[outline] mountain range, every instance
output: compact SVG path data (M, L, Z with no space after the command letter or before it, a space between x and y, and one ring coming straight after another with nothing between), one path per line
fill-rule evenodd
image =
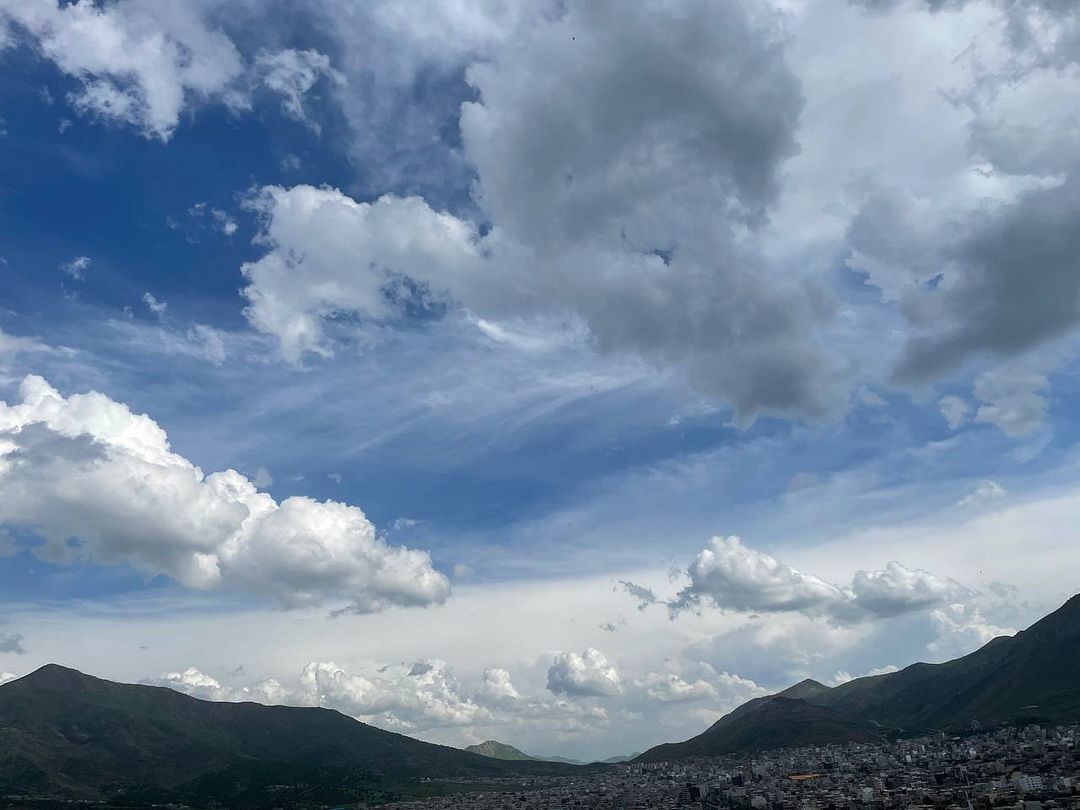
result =
M543 757L530 755L510 745L494 740L487 740L477 744L467 746L464 750L492 758L513 761L541 761L561 763L575 765L600 764L616 764L632 760L641 755L637 753L626 756L616 756L590 763L584 761L555 756Z
M176 801L201 806L217 802L236 807L268 805L270 799L312 803L377 798L423 778L460 779L573 772L573 766L537 761L509 762L422 741L367 725L331 709L201 701L163 687L112 683L52 663L26 676L0 686L0 795L24 794L150 802Z
M24 794L127 803L176 802L197 806L261 807L379 800L435 789L430 781L580 773L580 766L542 760L492 740L466 751L427 743L373 727L329 709L202 701L162 687L112 683L52 663L0 687L0 797ZM1080 722L1080 602L1080 595L1016 636L996 638L974 653L942 664L915 664L894 673L856 679L832 688L808 679L777 694L745 702L691 740L654 747L634 760L650 762L827 743L866 742L939 730L952 731L1010 723Z
M917 663L896 672L855 679L833 688L809 679L777 694L751 700L724 716L703 733L685 742L660 745L643 753L637 761L653 762L805 745L868 741L941 730L952 731L1026 721L1052 723L1080 721L1080 594L1026 630L1011 637L998 637L969 655L941 664Z

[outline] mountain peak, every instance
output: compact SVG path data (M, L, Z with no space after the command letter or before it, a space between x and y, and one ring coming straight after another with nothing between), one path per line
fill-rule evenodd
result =
M530 761L536 759L514 747L496 740L489 739L477 744L468 746L463 750L474 753L487 757L497 759L515 761Z
M37 687L48 685L73 685L82 682L98 680L77 670L55 663L48 663L11 683L20 682Z
M806 699L830 692L831 688L813 679L808 678L778 693L778 696L793 699Z

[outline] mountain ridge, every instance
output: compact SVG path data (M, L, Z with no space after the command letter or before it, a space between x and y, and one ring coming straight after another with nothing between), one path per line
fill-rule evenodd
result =
M916 663L895 672L862 677L831 688L809 678L778 693L748 701L717 720L701 734L680 743L667 743L652 747L634 761L646 762L757 751L799 745L868 741L912 733L962 729L974 723L985 726L1024 721L1058 722L1080 720L1080 683L1074 675L1080 663L1080 594L1071 597L1058 609L1013 636L997 637L970 654L938 664Z
M529 755L514 746L490 739L477 744L466 746L463 750L491 758L509 761L540 761L541 758Z
M489 739L477 744L466 746L463 750L498 759L502 759L510 761L536 761L560 763L581 766L593 764L616 764L631 761L641 754L635 753L628 755L620 755L588 762L559 756L541 756L528 754L513 746L493 739Z
M203 701L165 687L136 684L118 684L51 663L26 676L0 685L0 794L24 793L91 799L120 795L197 804L216 801L238 806L262 806L271 787L289 789L333 801L367 793L386 782L426 778L476 778L573 772L575 767L544 762L506 762L396 734L364 724L333 709Z

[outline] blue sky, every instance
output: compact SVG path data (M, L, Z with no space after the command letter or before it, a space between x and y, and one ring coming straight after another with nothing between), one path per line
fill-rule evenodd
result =
M271 7L239 0L0 3L0 547L0 679L54 660L114 678L162 683L206 697L331 705L372 723L454 745L495 737L539 753L604 756L695 733L738 702L807 675L829 681L967 652L997 634L1022 628L1075 592L1076 348L1080 278L1073 249L1075 142L1065 121L1080 89L1066 33L1080 24L1070 9L971 1L935 11L922 2L658 2L628 12L617 4L436 2L414 7L321 0Z

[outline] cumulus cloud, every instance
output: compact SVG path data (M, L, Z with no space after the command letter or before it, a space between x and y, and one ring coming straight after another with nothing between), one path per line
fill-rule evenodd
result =
M968 359L982 355L1012 358L1068 333L1080 323L1080 315L1073 303L1080 294L1080 277L1074 270L1080 239L1073 225L1080 206L1080 176L1069 175L1063 183L1022 193L1014 202L983 206L967 215L959 227L938 231L936 250L946 274L944 282L931 288L920 287L910 292L902 305L914 328L896 374L901 380L927 381L955 368Z
M345 83L344 76L332 67L329 57L315 50L286 49L276 52L263 51L256 56L255 66L267 88L283 96L282 109L289 117L306 124L318 133L319 125L309 119L304 108L304 98L322 76L338 84Z
M687 570L691 583L680 593L676 605L680 608L705 600L723 608L750 611L818 610L843 602L847 597L841 589L814 576L805 574L781 562L770 555L745 546L738 536L716 536L710 540L709 546L700 553Z
M18 676L13 673L7 672L0 672L0 686L6 683L16 679Z
M83 0L67 4L55 0L1 0L0 5L0 48L24 41L76 82L78 89L69 94L68 101L81 113L136 127L149 137L169 141L184 112L200 103L219 102L236 111L249 108L252 88L260 82L285 97L283 108L292 117L303 118L303 97L321 75L335 76L325 56L314 51L261 52L251 66L231 39L205 15L207 5L198 3L162 3L133 0L104 4Z
M795 130L802 104L798 82L788 68L774 21L737 3L624 4L570 2L562 14L519 30L466 75L480 97L462 106L460 123L466 156L479 174L474 197L495 227L482 235L474 221L437 210L421 198L386 195L369 204L324 187L264 188L251 204L261 215L266 256L244 267L249 320L259 329L278 337L286 360L330 352L327 333L344 315L386 321L410 308L448 300L461 304L488 325L510 318L570 315L580 320L596 347L683 369L701 388L734 404L743 423L760 411L819 416L843 405L831 360L813 334L832 307L822 287L762 259L751 240L777 194L780 165L796 151Z
M896 665L889 664L882 667L872 669L862 675L851 675L848 671L840 670L826 683L831 686L838 686L848 682L857 678L874 676L893 673L900 670Z
M716 670L707 663L699 662L693 667L694 675L688 675L684 672L667 671L650 673L634 683L638 688L643 689L649 698L664 703L678 703L704 701L726 707L738 705L750 699L768 694L767 690L757 685L754 681L725 672Z
M439 659L424 659L409 665L380 666L374 675L351 671L332 662L313 662L305 666L295 681L287 685L273 679L254 681L244 685L227 685L193 667L181 672L166 673L148 682L172 688L203 699L219 701L252 701L335 708L351 716L376 721L380 726L403 731L472 725L492 720L494 707L519 698L506 670L489 670L485 675L483 688L474 697L459 683L451 667Z
M124 405L95 392L64 397L39 377L27 377L20 387L22 402L0 404L0 482L6 495L0 505L0 521L33 529L45 542L35 553L59 563L85 558L103 564L126 563L150 574L164 573L187 587L202 589L229 588L270 595L287 607L336 603L347 611L366 612L397 606L441 604L449 595L449 579L434 569L427 553L387 544L357 506L296 496L278 502L233 469L206 475L196 465L171 451L165 432L148 416L134 414Z
M856 570L850 585L840 586L802 572L765 553L746 546L739 537L715 536L687 569L689 584L668 604L673 616L684 610L710 605L721 609L763 613L800 612L813 616L825 616L837 622L855 622L871 618L881 618L921 611L971 597L973 593L952 580L943 580L924 570L907 568L894 560L882 570Z
M856 92L822 78L820 63L804 60L804 82L789 65L791 45L767 10L750 3L623 4L570 2L547 14L442 10L449 28L471 22L468 47L442 46L383 6L349 18L395 34L437 63L450 47L454 64L476 60L465 74L477 97L461 105L459 127L479 214L443 211L429 199L390 195L368 203L330 189L268 187L258 198L266 256L245 266L249 320L278 339L287 360L331 353L334 333L348 330L353 318L395 321L416 308L461 304L492 334L508 319L571 315L597 347L681 370L707 395L734 404L741 425L763 412L801 418L839 413L858 374L879 374L902 386L923 385L986 358L1020 356L1077 329L1074 218L1076 143L1033 139L1032 133L1073 131L1064 116L1050 123L1032 112L1077 90L1060 76L1053 94L1039 84L1061 60L1076 15L1057 6L996 4L994 13L965 8L973 22L947 21L958 42L991 24L1002 38L984 37L969 57L948 53L947 90L928 103L917 80L894 89L906 98L902 114L924 115L948 137L917 166L907 147L875 143L879 124L896 129L894 107L853 111L853 131L866 137L839 173L813 132L802 139L804 96ZM816 213L827 207L808 186L827 174L847 178L835 194L852 198L843 234L828 250L849 252L848 263L880 290L898 324L896 347L843 364L838 335L851 342L866 311L844 308L825 278L793 268L807 259L777 261L787 243L764 224L790 199ZM821 36L819 13L806 9L793 14L792 25L807 37ZM886 31L879 21L828 6L842 24ZM897 29L905 37L928 32L911 3ZM893 82L912 65L900 58L881 66L881 82ZM958 400L944 399L950 426L963 417ZM966 3L924 3L938 11Z
M80 87L69 99L77 109L104 118L132 124L155 138L169 139L188 101L218 99L237 105L241 100L228 94L244 71L242 57L227 36L209 27L199 14L197 3L167 4L130 1L100 6L87 0L64 5L52 0L5 0L0 6L0 18L12 39L11 26L15 25L29 37L31 43L62 72L74 78Z
M947 93L967 134L966 152L938 158L956 168L950 182L918 182L915 168L867 196L850 225L847 240L856 253L852 261L887 298L895 299L907 324L906 341L893 376L902 384L924 384L961 369L970 362L1025 357L1043 345L1075 332L1080 323L1080 313L1074 305L1080 289L1074 262L1078 244L1073 224L1080 209L1075 118L1078 87L1075 72L1066 69L1080 59L1080 12L1075 4L1053 2L1013 3L1001 0L975 4L960 1L922 3L931 10L963 10L961 17L981 21L985 32L956 49L959 74ZM917 3L863 2L881 8L898 7L897 20L910 21ZM1037 410L1035 399L1028 399L1026 422Z
M406 277L426 284L434 273L460 277L476 270L479 255L473 225L430 208L422 199L385 196L372 203L360 203L333 189L299 186L289 189L266 186L249 204L262 216L265 227L261 240L273 249L261 259L244 265L246 314L254 327L277 337L284 358L297 363L306 352L329 356L325 320L344 312L375 319L395 318L404 304L424 305L425 291L400 284Z
M641 684L651 698L664 702L675 702L710 699L716 697L716 690L709 682L699 678L691 684L675 673L652 673L642 680Z
M622 687L620 676L616 668L603 653L592 647L588 647L581 653L567 652L556 655L548 671L547 680L547 689L555 694L564 694L569 697L609 697L621 693Z
M977 607L960 603L954 603L932 612L930 617L938 638L927 645L927 649L943 660L964 655L984 645L998 636L1013 635L1018 631L1012 628L997 626L986 621Z
M521 695L513 684L510 673L506 670L501 668L488 668L483 675L483 693L497 702L514 701L520 699Z
M227 686L192 666L183 671L163 673L160 677L143 681L152 685L165 686L204 700L233 702L252 701L269 704L285 702L290 698L288 692L275 680L269 679L250 686Z
M889 562L884 570L870 571L856 571L851 588L854 604L869 613L878 616L892 616L924 610L947 602L970 597L975 595L952 580L942 580L926 571L909 569L896 562Z
M490 710L465 693L446 661L431 659L416 662L407 667L390 667L375 677L352 673L332 663L314 663L307 666L301 676L298 694L307 703L332 707L354 716L380 717L385 725L409 729L421 725L426 728L448 725L471 725L490 718Z
M251 678L241 670L217 678L192 667L142 681L163 686L203 699L218 701L255 701L260 703L328 707L382 728L410 734L422 734L425 739L455 740L457 744L498 735L503 738L520 734L579 734L610 722L608 711L592 702L526 694L515 685L508 670L497 667L486 669L478 681L461 680L445 660L430 658L407 664L366 664L348 668L328 661L308 663L296 677L283 680ZM713 703L732 699L750 683L732 679L732 689L718 692ZM640 689L618 698L634 705L646 698ZM726 675L713 673L719 683L725 683ZM657 701L650 701L656 706L672 707Z

